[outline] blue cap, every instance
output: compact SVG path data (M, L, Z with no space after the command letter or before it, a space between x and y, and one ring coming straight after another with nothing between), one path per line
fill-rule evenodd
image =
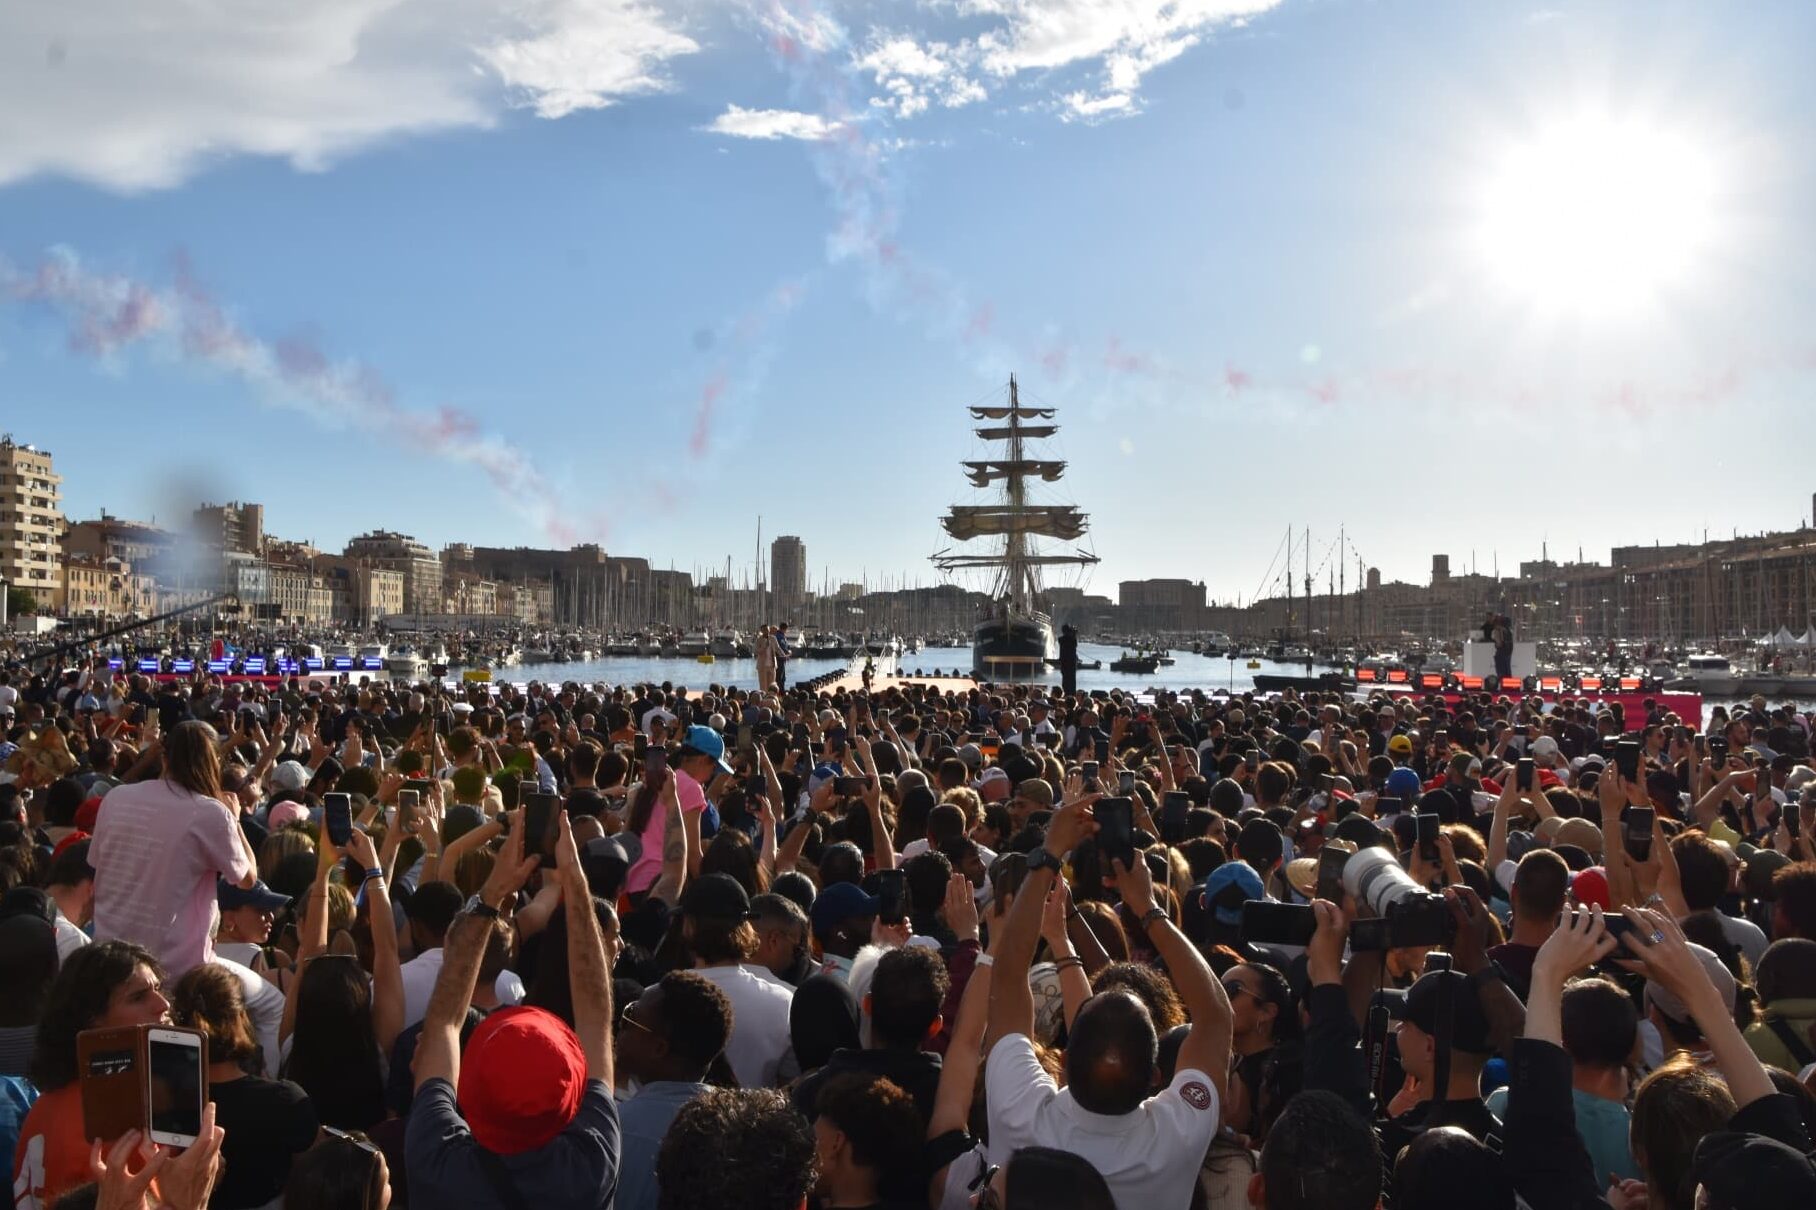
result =
M810 915L814 931L817 936L829 935L839 924L850 918L877 915L881 909L881 899L867 894L856 884L840 882L826 887L815 897Z
M1416 802L1423 792L1423 785L1416 771L1406 766L1401 766L1394 769L1387 778L1385 788L1387 794L1411 802Z
M1203 901L1207 909L1213 910L1216 918L1221 924L1236 925L1241 921L1241 902L1265 899L1265 889L1258 873L1244 861L1232 859L1217 867L1205 881Z
M682 739L683 746L703 755L713 758L721 770L727 774L734 774L735 770L725 759L725 746L723 738L710 727L696 724L688 727Z

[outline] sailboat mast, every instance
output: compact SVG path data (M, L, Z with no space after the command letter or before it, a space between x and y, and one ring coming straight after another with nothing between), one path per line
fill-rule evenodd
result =
M1010 531L1006 536L1006 558L1005 577L1008 582L1008 595L1012 605L1024 609L1028 606L1023 563L1025 538L1020 523L1025 501L1025 486L1018 469L1005 477L1012 518ZM1009 455L1012 466L1019 466L1024 455L1019 413L1018 385L1012 372L1009 384L1010 410L1008 419L1010 428Z

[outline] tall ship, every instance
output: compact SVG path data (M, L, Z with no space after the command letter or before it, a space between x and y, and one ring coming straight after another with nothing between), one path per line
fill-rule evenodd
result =
M973 631L973 673L982 680L999 681L1041 677L1057 661L1058 647L1042 585L1042 569L1067 566L1088 567L1100 561L1090 549L1076 545L1070 550L1044 548L1037 539L1046 538L1077 544L1087 531L1089 518L1074 505L1030 502L1031 488L1061 481L1067 463L1039 455L1034 446L1058 433L1054 408L1022 406L1015 377L1010 375L1007 406L972 406L971 418L984 423L973 431L993 449L989 457L962 463L971 485L995 495L989 504L953 505L941 525L956 543L987 543L967 548L947 547L931 557L940 572L976 572L989 580L991 605Z

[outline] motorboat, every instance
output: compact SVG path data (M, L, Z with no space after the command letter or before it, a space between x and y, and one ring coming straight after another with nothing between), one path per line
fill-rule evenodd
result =
M710 637L708 649L713 656L720 659L735 658L738 654L741 643L741 637L735 629L722 629L714 632Z
M684 657L693 658L710 652L711 638L704 630L685 633L676 644L678 654Z
M1702 693L1709 696L1733 696L1740 691L1742 677L1734 670L1730 661L1724 656L1712 653L1692 654L1686 662L1685 677Z
M427 675L429 662L408 645L403 645L392 650L385 661L386 668L393 678L413 681L422 679Z
M1112 661L1109 667L1110 671L1120 673L1151 674L1158 668L1158 658L1152 654L1134 653L1123 651L1117 660Z

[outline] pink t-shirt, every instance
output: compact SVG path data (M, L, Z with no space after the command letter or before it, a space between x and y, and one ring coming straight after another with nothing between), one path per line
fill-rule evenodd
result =
M641 854L638 861L626 874L625 890L633 894L647 891L658 879L661 873L663 836L666 825L666 805L659 796L641 835ZM679 769L674 769L671 774L677 779L677 798L684 814L704 812L707 804L703 787L698 781Z
M88 860L95 870L94 929L96 940L123 939L137 943L157 955L169 981L211 958L218 877L237 884L254 869L238 835L239 823L222 803L160 779L117 787L106 796L98 817Z

